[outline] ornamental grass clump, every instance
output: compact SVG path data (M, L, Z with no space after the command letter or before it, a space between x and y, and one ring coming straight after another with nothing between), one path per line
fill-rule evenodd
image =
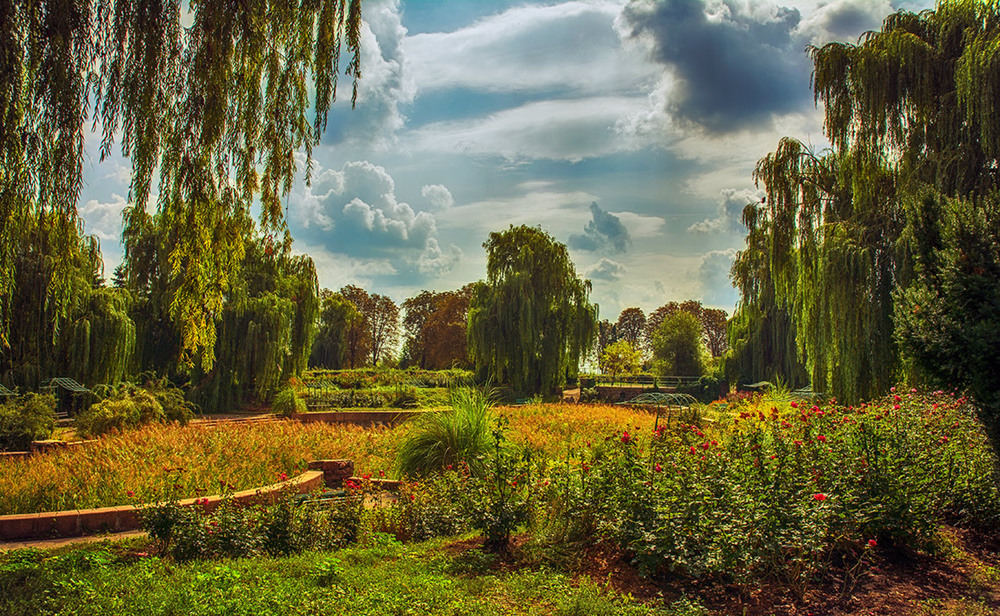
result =
M491 396L488 392L473 388L459 388L452 391L450 397L450 410L425 414L417 420L410 434L401 444L398 455L398 468L403 475L411 477L422 477L434 472L439 472L450 466L455 467L464 462L473 476L481 476L484 469L483 460L491 445L491 429L493 421Z

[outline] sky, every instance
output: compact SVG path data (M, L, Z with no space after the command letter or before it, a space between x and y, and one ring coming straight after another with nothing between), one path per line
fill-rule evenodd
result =
M752 179L753 167L787 135L823 149L822 109L816 107L810 88L811 65L805 47L835 41L855 41L893 11L932 8L927 0L539 0L363 0L362 77L356 109L351 110L349 85L341 90L320 145L314 149L311 184L300 178L287 198L287 215L295 252L309 254L316 263L321 287L335 289L351 283L401 302L423 290L448 291L485 277L487 235L520 224L539 226L567 246L578 274L591 280L601 318L615 320L622 309L638 306L648 313L667 302L693 299L731 312L739 299L727 276L735 254L745 246L742 207L762 196ZM121 259L121 215L130 182L129 161L115 156L98 163L99 135L90 135L80 207L86 232L100 237L107 277Z

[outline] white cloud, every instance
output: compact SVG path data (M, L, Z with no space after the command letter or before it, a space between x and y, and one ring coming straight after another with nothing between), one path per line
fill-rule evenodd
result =
M661 234L666 223L663 218L656 216L639 214L634 212L623 211L621 212L612 212L627 228L631 237L636 239L643 238L655 237Z
M120 195L113 193L110 202L101 202L96 199L88 200L78 211L86 222L85 232L96 236L102 240L120 240L122 228L122 211L127 205L126 199Z
M710 234L723 233L736 233L745 234L746 230L742 223L742 213L745 206L752 202L758 202L764 195L763 190L737 189L728 188L721 191L716 217L703 220L688 227L689 232Z
M641 83L658 72L641 54L622 44L614 23L623 5L621 1L577 1L538 6L520 6L482 20L455 32L419 34L405 39L405 49L410 61L414 79L421 89L426 91L459 88L497 92L550 92L555 89L574 91L579 94L627 90L632 91Z
M598 262L584 271L584 277L590 279L614 281L619 280L625 275L627 269L625 265L617 261L606 258L601 258Z
M496 155L510 160L533 159L561 160L574 162L615 153L634 150L638 145L633 137L615 128L620 119L638 111L645 103L644 97L615 97L611 96L534 102L474 119L429 124L411 132L410 145L416 151L481 155Z
M453 207L440 222L440 227L459 231L466 235L472 235L478 241L484 241L489 232L503 229L510 225L520 225L541 226L556 237L565 237L579 230L580 212L597 199L594 195L580 191L559 192L551 191L531 191L521 195L504 198L486 199Z
M366 0L363 12L363 21L361 29L361 70L363 77L359 81L356 108L352 110L349 105L351 84L343 79L338 85L338 103L331 108L330 120L323 140L364 150L384 151L397 146L397 132L404 127L406 119L400 107L413 101L418 89L408 69L407 56L403 47L406 31L401 21L399 0Z
M434 185L424 185L421 190L421 195L429 201L431 205L438 209L447 209L454 205L454 199L448 188L443 185L438 184Z
M461 259L463 255L462 251L455 245L450 245L447 254L440 247L436 238L428 238L424 250L418 258L417 263L420 272L429 276L439 276L450 272Z

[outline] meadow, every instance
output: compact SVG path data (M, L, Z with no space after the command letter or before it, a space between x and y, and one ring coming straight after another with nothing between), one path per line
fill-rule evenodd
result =
M237 491L274 483L281 474L291 476L304 470L309 460L353 458L356 472L395 475L395 453L410 426L363 428L351 425L280 421L263 423L200 425L153 424L105 436L85 446L49 452L24 459L1 462L4 472L0 474L0 515L130 504L160 500L168 496L183 498L219 493L228 489ZM515 437L547 455L558 455L568 443L576 445L599 438L623 426L652 426L654 419L650 414L612 406L535 405L519 407L501 407L497 412L509 416Z

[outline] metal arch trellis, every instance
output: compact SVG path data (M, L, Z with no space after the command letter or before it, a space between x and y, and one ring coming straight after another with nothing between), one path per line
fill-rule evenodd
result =
M654 431L658 429L659 420L662 414L662 410L666 408L667 426L669 426L672 416L672 411L675 407L679 413L683 408L688 408L698 403L697 399L688 394L676 393L650 392L645 392L628 401L616 404L631 406L652 407L656 408L656 417L654 421Z
M73 379L62 377L56 377L54 378L47 379L41 383L41 389L46 390L53 390L60 387L74 393L91 393L91 391Z
M0 384L0 397L7 397L16 396L17 394L13 391Z

